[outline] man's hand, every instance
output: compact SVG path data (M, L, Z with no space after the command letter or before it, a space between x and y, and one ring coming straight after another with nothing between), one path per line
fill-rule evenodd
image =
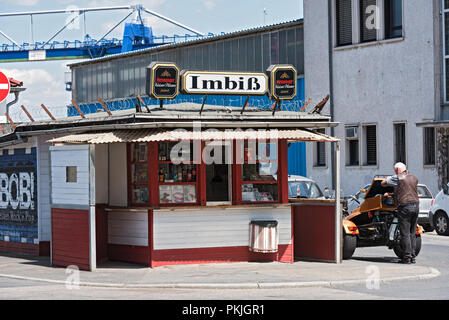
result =
M385 193L384 195L385 197L389 196L393 196L393 193Z

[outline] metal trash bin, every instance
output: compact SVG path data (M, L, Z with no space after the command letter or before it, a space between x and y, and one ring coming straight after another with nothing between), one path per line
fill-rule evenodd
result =
M261 220L257 221L250 221L250 241L249 250L255 252L266 253L270 253L277 252L278 250L279 235L278 234L278 221L272 220Z

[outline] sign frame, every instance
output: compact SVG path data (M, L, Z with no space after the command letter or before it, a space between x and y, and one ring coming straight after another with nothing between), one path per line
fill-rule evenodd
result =
M293 100L297 95L297 89L298 91L297 84L297 71L295 67L294 69L294 66L287 64L277 64L275 65L270 65L266 72L269 74L270 97L271 96L273 100L279 101L284 100ZM286 96L278 96L276 93L276 73L280 70L288 70L293 71L293 73L294 93L292 95Z
M146 90L148 95L153 98L160 100L169 99L174 99L179 93L180 86L179 85L180 71L175 63L167 62L152 62L147 68L147 85ZM175 83L176 83L176 87L175 92L171 95L161 95L155 92L156 77L156 73L157 69L162 67L173 68L176 74L173 78Z
M262 96L266 95L269 91L269 80L268 76L264 73L251 72L211 71L202 71L186 70L182 70L180 78L181 78L181 93L189 95L216 95L239 96ZM265 88L263 92L257 93L247 91L245 92L230 92L214 91L213 89L201 91L197 91L193 92L186 88L186 77L191 74L206 75L212 75L221 76L225 77L226 75L233 76L255 76L259 77L263 75L265 83Z

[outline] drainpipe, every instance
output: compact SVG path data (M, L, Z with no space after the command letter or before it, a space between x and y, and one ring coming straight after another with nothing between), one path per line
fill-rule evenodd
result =
M9 107L17 103L18 101L20 92L27 90L25 89L27 88L20 87L10 88L10 93L14 93L15 98L14 99L14 100L6 104L6 113L9 114Z
M334 115L333 92L333 31L332 24L333 26L332 19L332 1L328 0L328 43L329 65L329 90L330 100L329 98L330 110L331 122L334 122ZM331 167L332 173L331 171L332 181L332 189L335 190L336 186L335 176L336 170L335 165L336 167L335 160L335 145L333 142L331 145ZM334 127L331 127L331 136L335 136L335 131Z

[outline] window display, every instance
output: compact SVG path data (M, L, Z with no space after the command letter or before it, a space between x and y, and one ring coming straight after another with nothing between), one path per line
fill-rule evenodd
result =
M180 203L193 203L197 202L196 193L196 185L159 185L159 200L161 204Z
M277 143L273 142L245 142L243 146L244 148L244 162L241 167L242 195L242 202L271 202L278 201L278 166Z
M277 184L242 184L242 202L272 202L278 200L278 188Z
M142 205L149 204L148 167L148 143L134 143L130 145L130 168L131 198L131 203L137 205Z
M159 204L172 204L193 203L197 203L197 183L198 167L193 161L191 150L193 150L193 144L188 142L162 142L158 144L158 162Z

